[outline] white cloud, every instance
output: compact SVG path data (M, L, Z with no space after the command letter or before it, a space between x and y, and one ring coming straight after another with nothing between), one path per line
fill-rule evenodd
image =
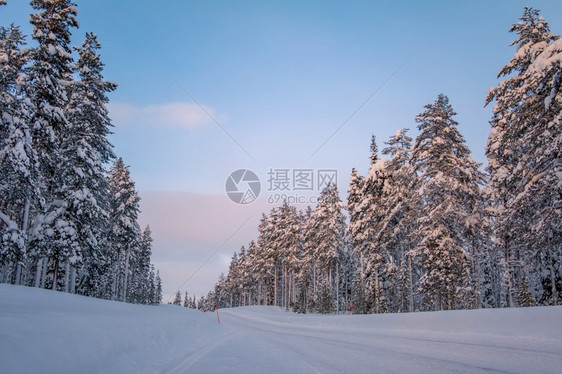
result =
M204 111L199 105L188 102L173 102L155 105L151 105L142 107L120 102L110 102L108 106L109 113L114 125L118 126L123 125L135 125L154 126L156 127L163 126L187 129L191 129L204 126L209 124L213 121L205 111L215 116L212 108L206 107Z

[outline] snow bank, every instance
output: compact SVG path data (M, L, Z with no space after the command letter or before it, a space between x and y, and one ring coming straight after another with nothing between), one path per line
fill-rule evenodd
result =
M0 284L0 373L127 373L152 372L177 357L198 349L222 333L213 315L181 307L167 305L155 306L141 306L84 297L41 289Z

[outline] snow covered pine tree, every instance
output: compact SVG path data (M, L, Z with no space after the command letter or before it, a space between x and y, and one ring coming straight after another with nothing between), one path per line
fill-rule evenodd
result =
M457 123L453 118L455 114L446 95L440 94L435 102L425 106L426 110L417 116L418 128L421 132L417 137L412 153L412 160L420 178L420 194L424 204L422 217L420 218L417 236L421 239L416 249L416 255L423 270L419 286L427 308L441 310L474 307L474 290L471 280L470 252L465 250L469 244L466 227L467 221L471 218L473 207L480 198L480 185L484 183L484 175L478 170L479 164L473 161L463 138L457 128Z
M562 93L562 39L550 32L548 24L536 9L526 7L520 21L509 29L518 36L512 44L518 48L511 61L499 71L499 77L507 78L489 91L486 104L496 100L486 152L489 162L487 169L490 175L488 187L488 199L494 210L494 227L497 249L503 253L504 281L504 301L510 306L515 306L515 298L519 293L520 281L528 275L531 288L542 304L560 304L562 300L562 201Z

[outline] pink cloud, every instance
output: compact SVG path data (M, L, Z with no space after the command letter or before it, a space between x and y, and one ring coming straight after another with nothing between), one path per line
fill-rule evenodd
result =
M186 290L191 294L205 294L214 287L214 283L220 274L227 271L229 260L233 252L239 250L242 245L246 245L257 237L257 228L262 212L268 212L271 207L259 200L250 205L235 205L226 195L208 195L183 192L161 191L141 191L141 212L139 220L143 229L148 224L151 228L154 241L152 258L155 265L160 269L165 295L173 295L176 290L213 252L218 251L181 289L182 293ZM227 241L221 249L216 250Z

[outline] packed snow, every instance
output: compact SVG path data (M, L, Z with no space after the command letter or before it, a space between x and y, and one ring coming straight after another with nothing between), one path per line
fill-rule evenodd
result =
M261 372L284 373L444 373L457 372L470 373L491 372L514 373L559 373L562 368L562 307L547 307L375 315L298 315L273 307L245 307L219 310L220 324L215 313L203 313L196 310L171 305L145 306L95 299L41 289L0 284L0 373L244 373Z

